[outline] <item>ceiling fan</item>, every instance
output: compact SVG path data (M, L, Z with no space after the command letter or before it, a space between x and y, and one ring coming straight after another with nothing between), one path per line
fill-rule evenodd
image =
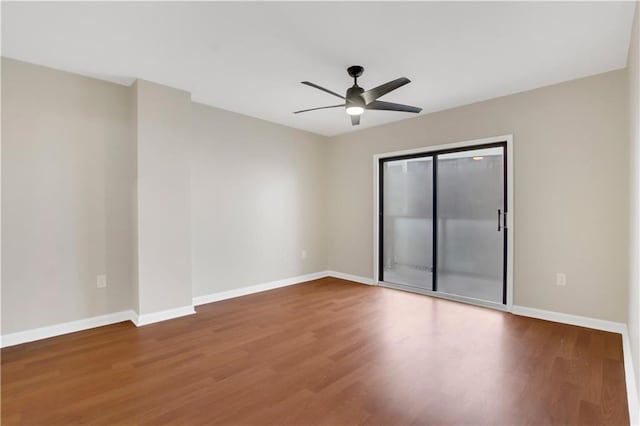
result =
M346 102L341 104L295 111L294 114L323 109L345 107L346 113L350 115L352 126L360 125L360 116L366 110L378 110L395 111L417 113L421 112L422 108L377 100L384 95L411 82L408 78L402 77L391 81L366 91L357 84L357 79L364 73L364 67L355 65L347 69L348 74L354 79L354 83L352 87L348 88L344 96L315 84L307 81L300 82L303 84L321 90L344 100Z

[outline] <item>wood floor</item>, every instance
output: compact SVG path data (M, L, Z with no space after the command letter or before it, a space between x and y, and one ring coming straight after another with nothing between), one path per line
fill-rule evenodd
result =
M537 320L409 293L328 278L312 282L198 307L196 315L138 328L127 322L23 345L2 349L2 425L137 424L152 425L253 424L326 425L491 424L629 424L620 335Z

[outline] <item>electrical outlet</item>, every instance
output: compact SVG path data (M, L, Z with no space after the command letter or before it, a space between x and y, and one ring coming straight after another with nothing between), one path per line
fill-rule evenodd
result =
M307 252L306 250L302 250L301 253L301 257L302 259L306 259L307 257Z
M96 287L99 288L103 288L107 287L107 282L106 275L98 275L96 278Z
M556 285L559 286L566 286L567 282L567 277L565 273L557 273L556 276Z

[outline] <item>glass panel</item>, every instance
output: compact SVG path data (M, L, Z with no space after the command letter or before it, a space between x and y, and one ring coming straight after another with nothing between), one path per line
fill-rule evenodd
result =
M498 231L498 209L504 213L503 182L503 149L499 147L438 155L437 177L438 261L437 290L444 293L459 295L503 304L503 231Z
M383 216L383 279L387 282L406 285L432 290L432 263L433 169L433 160L431 156L412 159L383 162L384 189Z

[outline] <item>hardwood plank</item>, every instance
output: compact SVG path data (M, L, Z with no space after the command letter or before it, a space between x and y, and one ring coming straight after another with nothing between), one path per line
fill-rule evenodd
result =
M84 424L109 425L289 424L293 425L400 424L629 424L620 335L548 322L389 289L357 284L332 277L299 285L200 306L196 315L138 328L127 322L2 349L2 425L55 425Z

